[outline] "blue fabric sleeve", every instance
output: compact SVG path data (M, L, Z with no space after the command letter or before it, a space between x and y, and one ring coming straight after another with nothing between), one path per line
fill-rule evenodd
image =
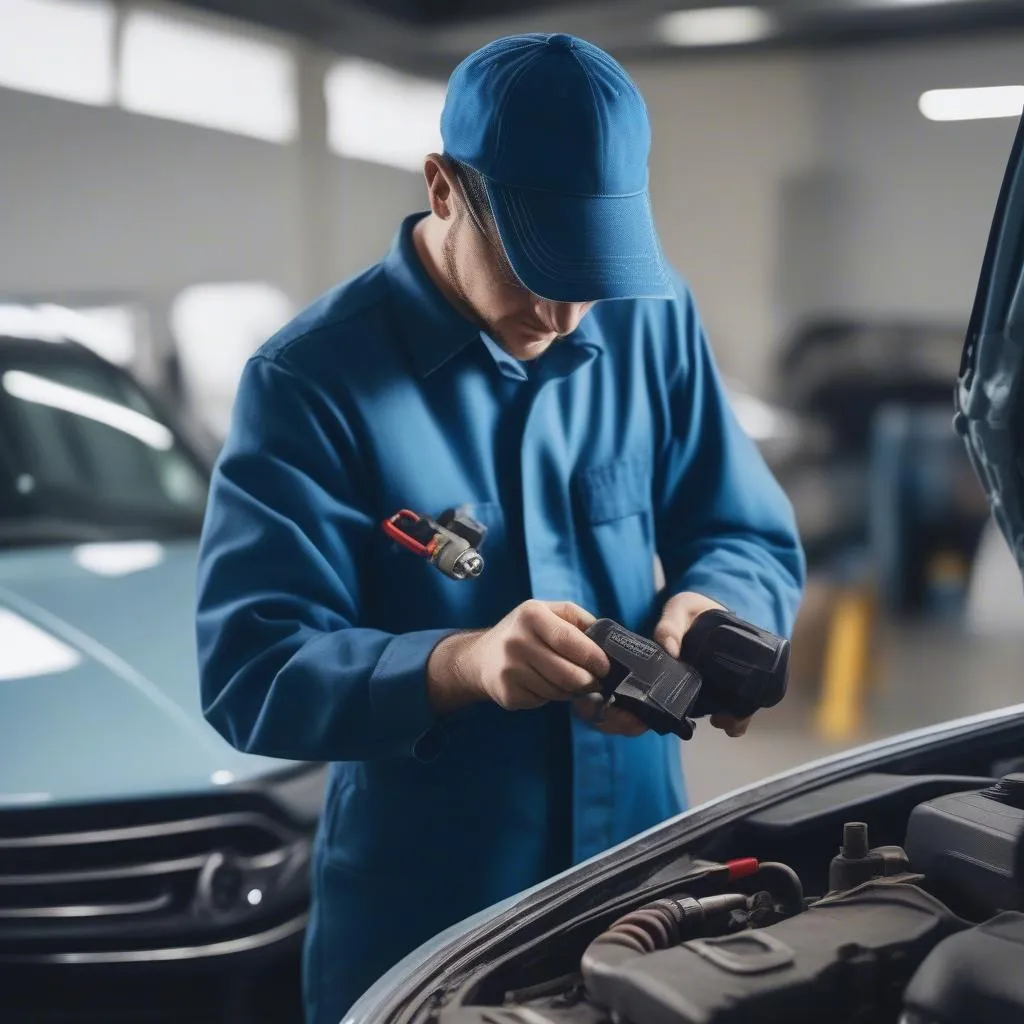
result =
M455 630L433 630L396 635L360 626L360 558L377 523L359 505L356 495L365 492L366 471L344 415L302 376L259 354L248 363L240 382L230 432L215 469L201 546L198 585L197 630L202 706L206 718L236 749L268 756L315 761L362 760L411 754L428 760L443 741L443 727L435 720L428 699L425 666L435 644Z
M700 318L688 289L680 281L669 343L670 369L665 398L666 437L659 458L656 528L658 549L665 571L666 597L688 590L705 594L756 625L790 636L805 582L805 561L790 502L767 466L757 446L740 426L718 373Z

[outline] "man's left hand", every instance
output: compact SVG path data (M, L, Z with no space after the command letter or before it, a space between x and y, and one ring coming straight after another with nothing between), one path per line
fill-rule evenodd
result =
M573 710L577 716L598 731L607 734L635 737L643 734L649 730L636 716L620 708L605 705L599 693L573 699Z
M684 592L672 596L665 603L660 620L654 631L654 639L673 657L678 658L683 637L696 617L703 612L713 609L727 610L721 604L701 594L693 592ZM734 738L744 736L752 718L738 719L726 714L718 714L710 716L710 724Z

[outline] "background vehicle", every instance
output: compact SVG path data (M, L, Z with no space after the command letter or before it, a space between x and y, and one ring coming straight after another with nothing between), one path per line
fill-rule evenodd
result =
M0 337L0 764L0 972L34 978L27 996L37 1012L43 997L40 978L59 979L58 989L106 968L121 971L102 983L117 988L133 966L206 961L244 966L254 956L292 962L306 921L308 851L322 796L322 768L239 754L204 722L199 705L192 617L197 540L207 493L209 466L155 402L130 376L77 344Z

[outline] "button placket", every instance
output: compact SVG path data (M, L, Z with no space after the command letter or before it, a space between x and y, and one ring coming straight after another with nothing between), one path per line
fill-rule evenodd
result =
M524 420L520 457L521 490L525 549L533 597L544 600L566 600L582 605L583 595L575 541L570 542L567 550L570 563L566 564L566 549L553 552L552 529L572 536L574 532L570 486L566 480L562 515L556 523L543 514L552 511L545 500L542 472L543 434L538 428L545 401L553 398L550 377L529 384L534 390ZM572 850L574 863L607 849L614 810L611 739L573 716L570 731L573 773L572 814Z

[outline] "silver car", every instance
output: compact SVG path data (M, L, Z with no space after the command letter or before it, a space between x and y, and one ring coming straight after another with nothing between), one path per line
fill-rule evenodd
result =
M207 493L209 465L171 419L129 375L75 343L0 337L0 971L69 965L91 967L206 960L221 963L298 945L307 919L309 848L322 797L322 768L240 754L203 720L199 704L193 618L197 542Z

